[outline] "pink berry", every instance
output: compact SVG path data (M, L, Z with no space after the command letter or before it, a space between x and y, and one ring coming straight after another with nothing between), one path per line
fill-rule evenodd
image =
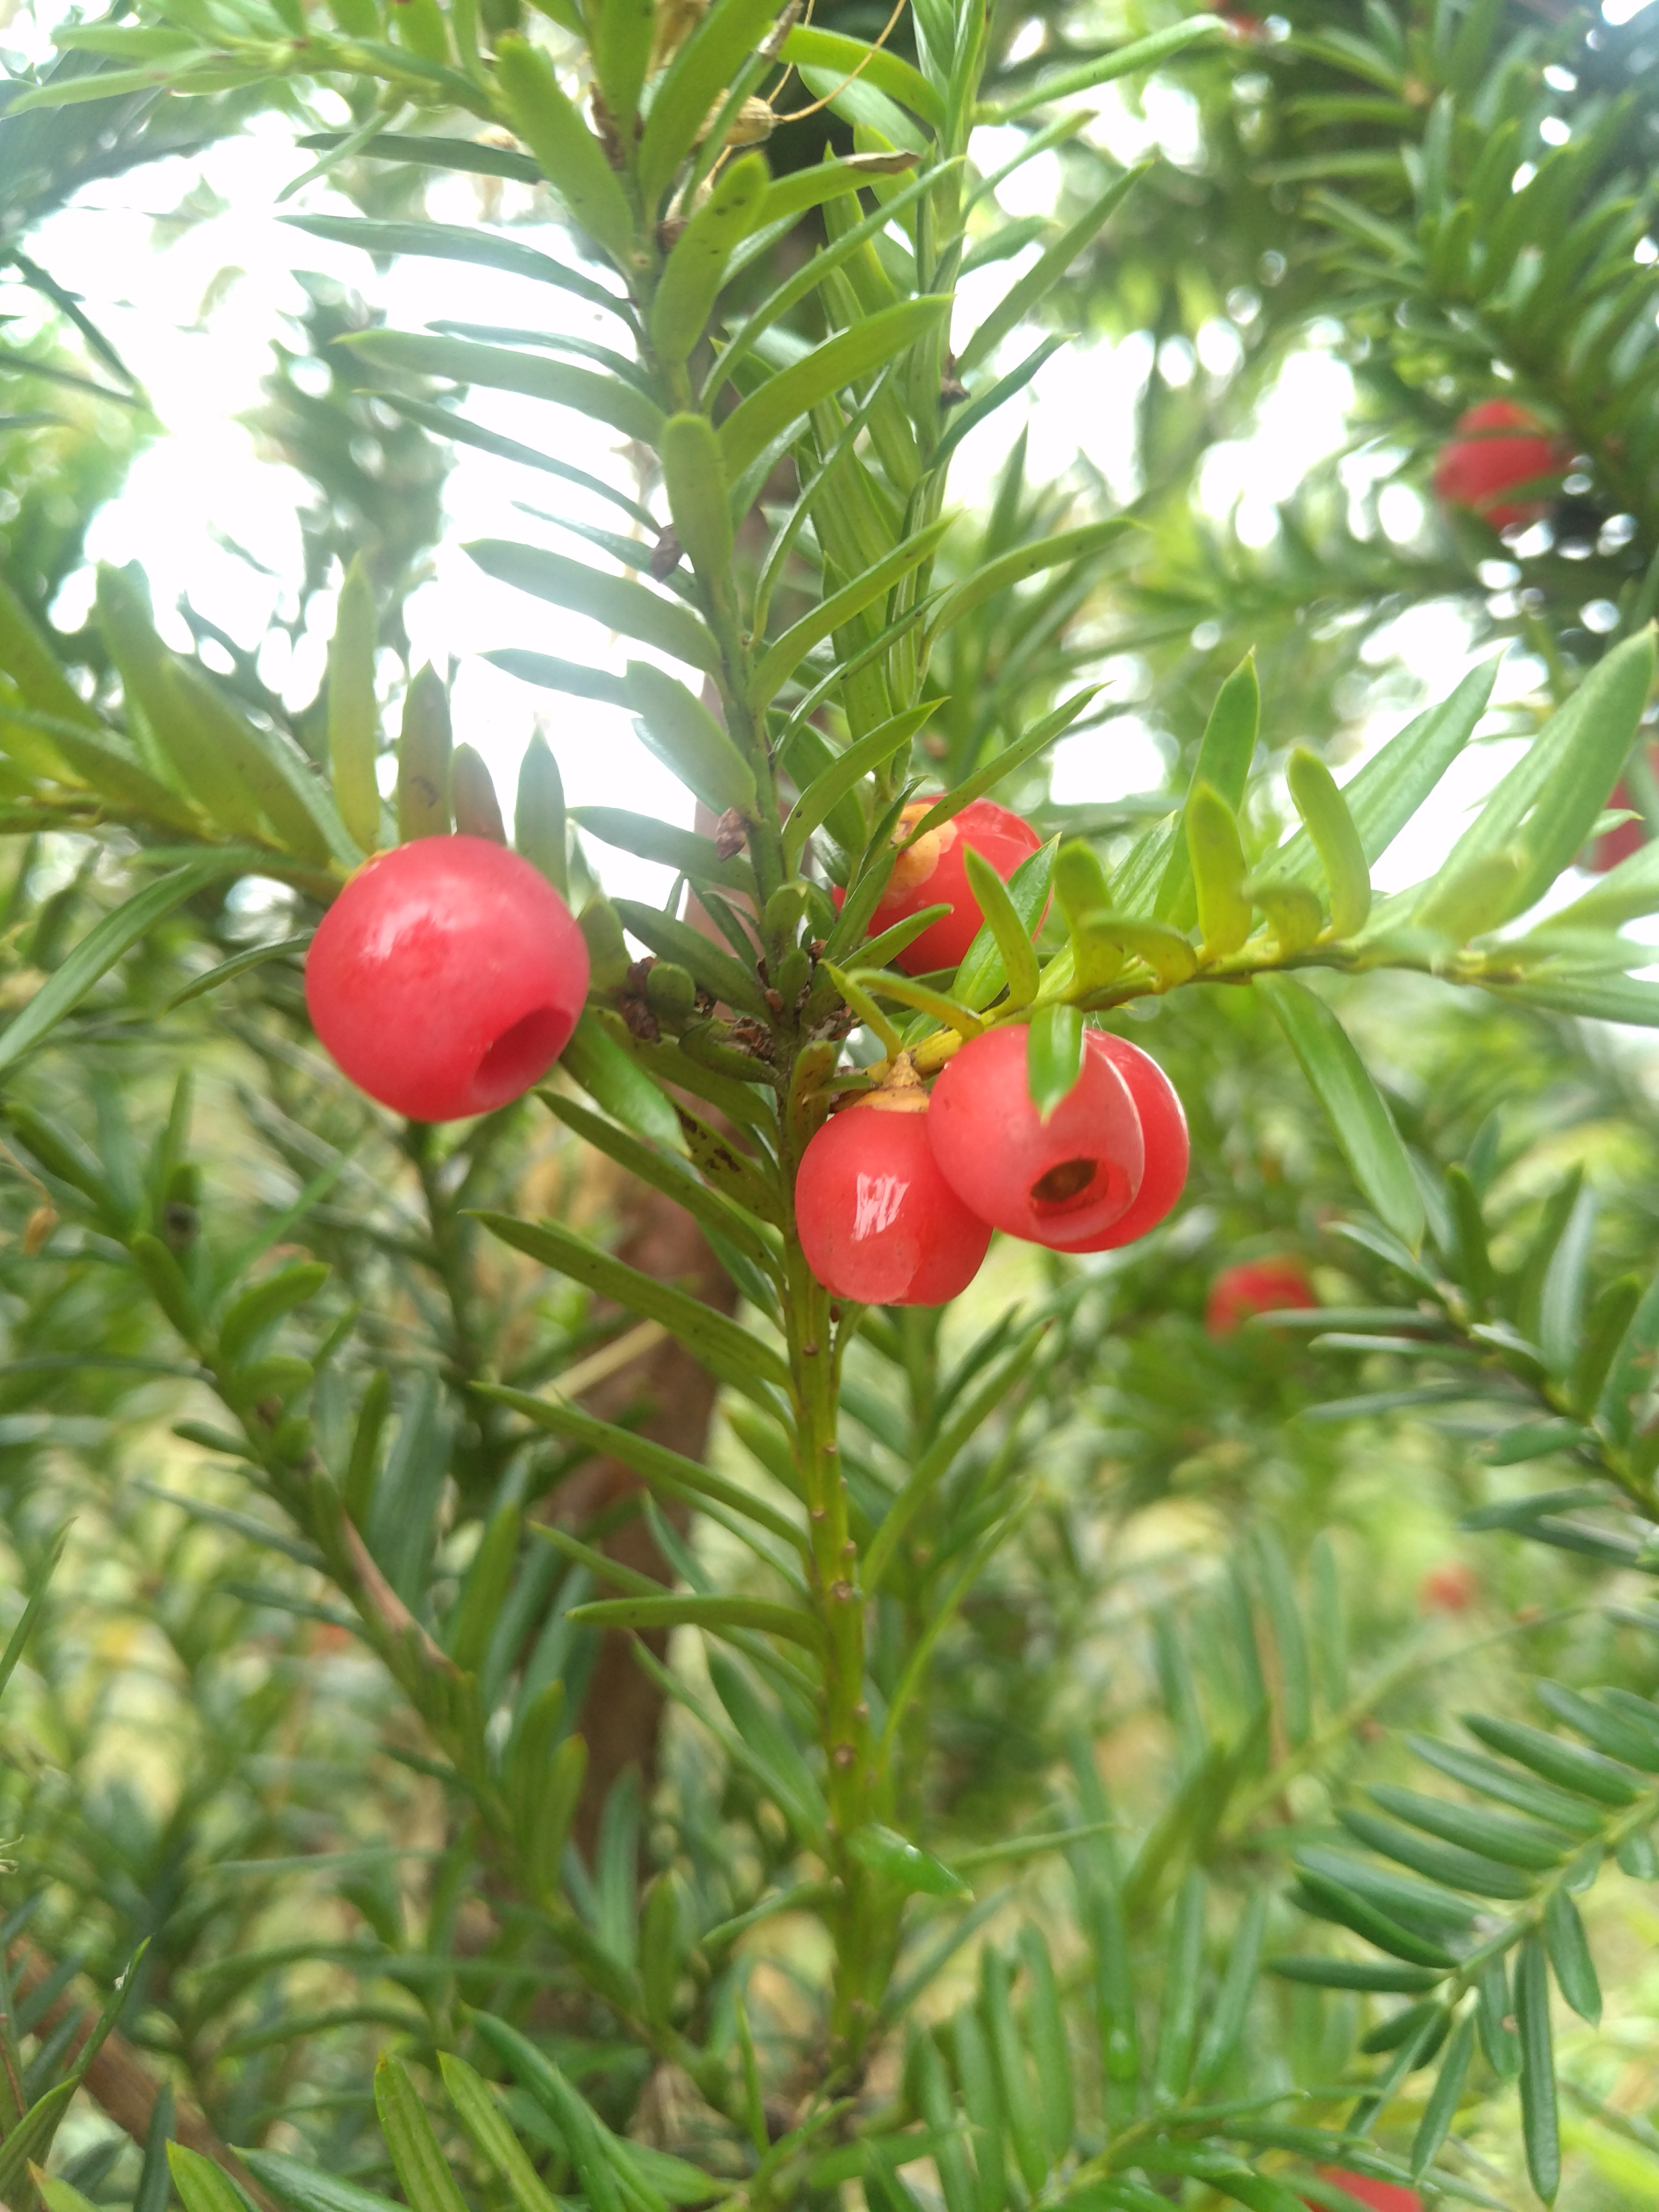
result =
M319 1038L345 1074L370 1097L412 1120L437 1122L492 1111L520 1096L545 1073L566 1045L584 1004L589 962L582 934L559 893L526 860L489 841L466 836L425 837L374 857L350 878L316 931L306 966L307 1003Z
M1294 1309L1312 1310L1318 1303L1302 1263L1291 1256L1283 1256L1237 1263L1221 1271L1212 1283L1206 1309L1205 1326L1211 1337L1219 1339L1234 1334L1244 1322L1258 1313Z
M1128 1086L1111 1058L1103 1052L1085 1052L1078 1083L1044 1122L1026 1088L1026 1031L1010 1026L989 1030L962 1047L935 1084L929 1123L935 1155L946 1180L967 1205L994 1227L1036 1243L1073 1249L1124 1217L1140 1189L1146 1157L1141 1127Z
M1531 523L1549 511L1550 500L1537 495L1536 480L1559 477L1571 449L1525 408L1504 399L1492 399L1468 410L1459 419L1453 436L1439 452L1432 486L1443 504L1472 510L1498 529ZM1505 496L1523 485L1532 495L1518 501Z
M878 1093L836 1115L814 1134L803 1156L796 1182L795 1207L801 1246L815 1277L836 1297L861 1304L933 1305L945 1304L969 1285L985 1257L991 1228L959 1200L940 1172L929 1141L930 1109L927 1094L919 1088Z
M878 934L931 904L950 903L952 912L933 923L896 956L895 964L911 975L957 967L982 925L984 917L968 883L965 853L976 850L1005 882L1041 845L1037 833L1018 816L989 800L980 798L899 854L888 887L874 912L869 933ZM894 837L901 841L937 802L924 798L905 807ZM838 910L845 896L838 890L833 894Z
M1183 1189L1189 1164L1189 1139L1185 1115L1177 1094L1157 1061L1128 1041L1097 1030L1085 1030L1085 1046L1107 1058L1127 1084L1141 1125L1146 1162L1139 1189L1127 1212L1106 1231L1078 1243L1056 1235L1049 1240L1059 1249L1081 1253L1119 1249L1145 1236L1170 1213Z

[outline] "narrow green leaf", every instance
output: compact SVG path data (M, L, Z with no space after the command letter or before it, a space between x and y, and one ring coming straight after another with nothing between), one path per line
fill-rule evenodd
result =
M970 1897L972 1887L939 1859L890 1828L870 1823L854 1831L847 1841L848 1852L861 1864L906 1893L918 1893L954 1899Z
M1617 646L1591 669L1566 708L1540 733L1534 749L1554 745L1557 757L1519 838L1528 865L1516 888L1510 915L1521 915L1538 901L1572 861L1589 835L1619 776L1652 689L1655 672L1655 633L1651 624ZM1571 716L1568 735L1552 735L1555 725Z
M1575 2012L1593 2026L1600 2023L1601 2014L1601 1991L1581 1917L1568 1890L1563 1885L1551 1889L1546 1901L1544 1931L1549 1960L1564 1998Z
M1319 854L1329 889L1332 934L1340 940L1358 933L1370 915L1371 899L1369 870L1358 831L1340 792L1322 760L1305 748L1294 748L1287 768L1290 793Z
M727 477L735 484L748 467L824 398L873 374L890 360L935 330L949 311L949 299L930 296L903 301L868 316L853 328L831 337L787 368L778 371L743 401L720 426L720 435Z
M392 255L431 257L481 265L556 286L625 318L626 301L557 260L498 231L426 221L407 222L308 214L280 218L289 226L315 237L360 248L377 257ZM423 138L404 143L426 148L442 143ZM524 163L532 181L536 175L534 164ZM378 142L372 141L363 150L373 154Z
M1413 2180L1421 2179L1432 2165L1454 2123L1472 2055L1476 2017L1469 2011L1461 2019L1447 2045L1433 2090L1427 2100L1412 2144L1411 2162Z
M353 559L342 586L328 657L327 713L331 770L336 801L346 830L363 853L373 853L380 844L380 802L375 769L379 722L374 669L380 624L373 586L361 554Z
M667 1595L659 1597L635 1596L590 1602L572 1609L568 1618L578 1625L648 1631L692 1626L715 1634L737 1628L778 1637L818 1654L823 1639L817 1618L801 1610L762 1600L737 1597Z
M514 33L495 40L496 84L514 128L574 218L625 270L630 264L634 244L634 221L622 182L581 116L563 93L550 59Z
M642 732L653 752L716 815L734 809L753 819L757 802L754 773L716 718L686 687L651 663L629 661L624 687L630 704L641 719Z
M1200 960L1222 958L1241 949L1250 934L1253 910L1243 889L1247 872L1237 817L1231 805L1208 782L1196 783L1188 799L1183 818L1186 843L1201 936Z
M0 1035L0 1071L13 1065L68 1015L121 957L185 900L210 885L270 864L259 853L227 848L187 861L137 892L96 924Z
M605 627L640 639L678 659L712 673L720 669L720 651L711 634L689 610L629 578L604 574L579 561L545 550L500 540L483 540L464 549L485 573L541 599L589 617Z
M1225 36L1225 25L1215 16L1202 14L1118 48L1106 55L1041 81L1012 100L982 111L981 119L993 123L1012 121L1054 100L1066 98L1123 76L1150 69L1193 44Z
M775 1407L769 1387L787 1390L789 1370L769 1345L734 1322L685 1293L604 1254L585 1239L553 1222L530 1223L487 1211L476 1216L489 1231L547 1267L561 1272L647 1318L658 1320L718 1376L757 1399L769 1411Z
M749 1012L760 1019L768 1018L768 1005L756 971L719 947L698 930L656 908L630 900L617 900L614 908L629 932L662 958L677 962L724 1004Z
M793 860L797 859L810 836L866 775L882 768L939 710L941 702L930 699L883 722L836 757L831 766L811 778L784 823L784 848Z
M1192 2071L1202 1984L1206 1885L1196 1869L1187 1874L1176 1899L1161 1984L1161 2014L1153 2065L1152 2097L1160 2105L1176 2105L1186 2092Z
M399 842L448 833L451 828L450 775L453 744L447 693L441 678L430 665L424 665L413 676L405 696L398 756L397 809Z
M932 556L955 518L948 515L911 534L844 586L831 593L768 647L751 678L748 696L749 705L757 711L765 707L813 647L848 623Z
M48 1559L31 1581L27 1603L0 1656L0 1697L3 1693L26 1649L46 1597L48 1587L68 1539L67 1523L54 1538Z
M1260 690L1253 653L1248 654L1220 686L1208 716L1188 788L1188 807L1200 785L1209 785L1236 812L1242 806L1257 740L1260 716ZM1152 912L1184 929L1195 919L1188 842L1184 833L1173 838ZM1126 896L1123 902L1132 913L1138 908Z
M675 532L696 572L711 592L722 583L731 560L732 540L728 486L718 434L706 415L683 412L669 416L663 428L660 459Z
M756 222L769 178L766 162L758 154L750 154L732 163L718 178L709 198L694 214L668 256L651 309L650 331L654 350L666 365L683 364L701 338L725 277L728 258ZM607 0L607 9L619 1Z
M1515 2013L1520 2044L1520 2085L1522 2128L1528 2167L1535 2190L1547 2204L1553 2203L1559 2184L1559 2147L1549 1999L1549 1975L1543 1941L1537 1934L1524 1936L1518 1950L1515 1975Z
M754 1218L723 1194L708 1187L691 1172L684 1158L683 1145L677 1128L675 1144L668 1157L599 1119L556 1091L545 1091L540 1094L556 1117L579 1136L688 1212L706 1228L733 1244L767 1273L776 1273L778 1258Z
M173 2183L185 2212L249 2212L249 2201L215 2161L173 2141L167 2145L167 2156ZM387 2199L372 2199L376 2212L389 2207ZM351 2212L368 2212L368 2203L362 2207L353 2207ZM346 2207L331 2208L331 2212L346 2212ZM368 2191L358 2192L367 2200Z
M557 2201L548 2191L501 2109L489 2086L465 2062L449 2052L439 2052L438 2063L449 2099L481 2160L501 2177L518 2212L558 2212Z
M1058 1003L1038 1009L1028 1027L1027 1091L1044 1122L1075 1086L1083 1069L1084 1033L1081 1012L1074 1006Z
M988 861L971 846L964 848L964 864L969 884L994 940L1006 980L1008 1005L1017 1008L1029 1004L1036 993L1040 975L1030 922L1016 906L1006 884Z
M1414 1252L1421 1242L1425 1219L1420 1191L1389 1109L1333 1012L1306 988L1282 975L1257 975L1254 987L1263 994L1322 1105L1358 1186L1383 1223Z
M1139 527L1127 518L1115 518L1067 532L1039 537L995 558L945 592L929 625L929 639L936 639L994 596L1047 570L1091 561Z
M377 2112L392 2161L412 2212L466 2212L466 2205L436 2140L430 2122L406 2069L390 2053L382 2053L374 2070L374 2095Z
M660 437L665 419L660 410L635 384L536 352L514 349L458 336L373 330L339 341L376 367L422 377L444 377L461 385L504 390L562 405L619 431L623 436L654 446Z
M815 67L842 78L853 73L877 87L938 131L945 120L940 95L917 69L888 49L873 46L865 40L806 24L799 24L791 29L782 46L781 59L797 67Z
M776 11L775 0L716 0L675 57L656 89L640 145L637 165L641 196L648 223L655 222L663 196L680 165L708 126L710 114L771 24Z
M250 2149L239 2154L255 2179L272 2196L297 2212L401 2212L397 2200L385 2197L323 2170L311 2161L278 2153ZM186 2212L247 2212L243 2199L204 2195L200 2201L191 2201L180 2178L181 2168L211 2187L214 2177L228 2191L228 2185L220 2170L207 2160L174 2145L169 2147L169 2160Z
M1247 1899L1221 1984L1205 2025L1194 2070L1194 2083L1202 2091L1224 2075L1243 2036L1259 1972L1261 1949L1270 1900L1265 1891L1257 1889Z
M1024 321L1063 277L1080 252L1095 239L1112 214L1139 183L1148 165L1124 171L1044 250L1032 267L1023 273L971 335L958 356L958 370L965 374L989 357L1005 337Z

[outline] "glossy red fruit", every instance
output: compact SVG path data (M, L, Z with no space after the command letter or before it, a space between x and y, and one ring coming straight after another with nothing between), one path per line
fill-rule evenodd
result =
M465 836L424 837L374 857L349 880L315 933L305 969L307 1004L318 1036L345 1074L374 1099L414 1121L441 1121L489 1112L520 1096L544 1074L567 1043L586 996L589 960L581 932L556 890L526 860L489 841Z
M929 1139L930 1109L927 1093L918 1088L876 1094L836 1115L816 1133L805 1150L796 1181L795 1208L802 1249L815 1276L834 1296L862 1304L936 1305L953 1298L971 1282L984 1258L991 1233L989 1225L962 1202L939 1171Z
M1434 491L1443 504L1471 510L1498 530L1534 521L1548 511L1551 500L1536 493L1536 480L1560 476L1571 450L1528 410L1509 400L1492 399L1465 411L1437 459L1433 478ZM1525 485L1531 495L1518 500L1508 495Z
M1036 832L1018 816L989 800L980 798L899 854L887 889L874 912L868 933L877 935L928 905L950 903L952 913L932 924L895 958L896 966L911 975L957 967L982 925L983 916L968 884L965 853L976 850L1005 882L1041 844ZM904 808L894 840L899 842L936 802L921 799ZM838 911L845 895L837 889L833 895Z
M1027 1091L1025 1030L1010 1026L988 1031L964 1045L947 1065L934 1087L929 1124L935 1156L946 1180L966 1204L991 1225L1030 1241L1070 1249L1110 1228L1127 1213L1142 1186L1146 1156L1141 1126L1129 1088L1111 1058L1101 1051L1085 1052L1078 1083L1044 1122Z
M1346 2169L1327 2167L1320 2169L1320 2178L1338 2186L1374 2212L1425 2212L1422 2197L1409 2188L1364 2176Z
M1048 1240L1058 1249L1080 1253L1119 1249L1145 1236L1170 1213L1183 1189L1189 1165L1189 1139L1185 1114L1176 1093L1158 1063L1130 1042L1097 1030L1085 1030L1086 1047L1108 1059L1125 1081L1141 1123L1145 1158L1140 1188L1126 1212L1108 1229L1080 1243L1056 1235Z
M1223 1270L1213 1280L1206 1307L1205 1327L1211 1336L1218 1339L1230 1335L1255 1314L1291 1309L1313 1310L1318 1303L1302 1263L1287 1255L1237 1264Z

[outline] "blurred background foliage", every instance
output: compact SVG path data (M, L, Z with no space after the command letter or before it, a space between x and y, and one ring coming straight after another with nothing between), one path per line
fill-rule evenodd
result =
M94 2203L161 2212L167 2178L146 2137L297 2154L346 2181L391 2185L372 2061L391 2047L429 2070L470 2007L517 2023L618 2130L661 2151L719 2163L724 2143L683 2075L619 2033L514 1893L468 1794L308 1548L252 1495L187 1351L156 1310L120 1226L255 1276L276 1261L332 1271L270 1358L305 1358L316 1373L313 1417L330 1463L349 1460L363 1375L390 1378L380 1524L373 1542L398 1601L440 1639L567 1689L566 1730L607 1660L593 1632L563 1617L596 1587L570 1547L526 1539L482 1628L466 1589L504 1510L559 1525L578 1547L639 1534L639 1494L479 1407L464 1387L486 1364L522 1388L558 1374L611 1419L698 1420L623 1316L479 1249L467 1208L511 1204L641 1247L654 1232L616 1171L533 1103L453 1143L400 1141L321 1062L307 1041L297 964L282 951L210 995L179 995L250 948L280 945L295 925L276 884L202 894L145 938L51 1052L15 1071L0 1163L0 1527L17 1612L68 1534L3 1709L3 1936L30 2091L46 2085L131 1966L118 2024L57 2140L60 2178ZM1248 647L1262 673L1265 743L1350 757L1423 702L1403 620L1449 608L1471 647L1518 648L1495 728L1526 731L1604 647L1654 611L1659 476L1652 218L1659 27L1568 8L1302 1L1104 100L1103 126L1063 143L1034 235L1086 206L1108 176L1102 146L1158 153L1048 310L1054 325L1143 364L1127 392L1121 482L1079 460L1060 480L1032 483L1022 447L957 555L1003 547L1120 506L1145 526L1132 559L1003 597L935 665L940 772L955 780L1063 690L1100 673L1163 750L1173 782L1191 759L1216 684ZM1462 1524L1538 1487L1537 1459L1500 1464L1494 1448L1522 1398L1495 1411L1459 1366L1462 1325L1427 1333L1205 1325L1217 1276L1238 1263L1287 1261L1325 1307L1372 1314L1422 1304L1387 1255L1344 1237L1354 1194L1266 1012L1245 992L1165 1008L1145 1030L1185 1101L1194 1135L1188 1194L1169 1229L1136 1251L1079 1270L1002 1249L944 1322L902 1316L861 1346L849 1380L848 1462L876 1480L927 1433L941 1375L1018 1303L1047 1320L1030 1365L953 1474L951 1510L970 1517L994 1480L1019 1491L1001 1549L943 1635L927 1708L929 1831L976 1899L933 1910L961 1943L927 1979L924 2016L948 2019L975 1991L976 1941L1046 1927L1064 1978L1083 1972L1072 1886L1091 1851L1150 1868L1127 1923L1136 1972L1166 1955L1165 1869L1202 1863L1227 1935L1255 1898L1268 1899L1269 1954L1308 1948L1290 1870L1356 1787L1421 1778L1403 1736L1468 1710L1536 1719L1531 1678L1659 1689L1641 1539L1620 1553ZM1419 1163L1427 1191L1463 1164L1484 1196L1492 1264L1519 1281L1581 1172L1595 1200L1577 1295L1659 1266L1655 1066L1641 1037L1372 978L1341 997ZM94 307L58 294L30 232L91 180L234 130L252 104L140 96L0 122L10 277L27 296L0 351L0 574L43 615L80 562L87 527L153 425ZM702 1928L744 1913L798 1874L792 1837L731 1736L764 1750L761 1702L675 1646L681 1704L654 1697L606 1757L605 1711L584 1721L606 1783L572 1808L593 1925L625 1951L643 1881L672 1867ZM252 428L311 487L288 628L365 547L383 599L381 640L408 671L403 608L444 527L446 447L341 369L331 341L374 313L331 279L309 280L303 325L274 331L267 397ZM1583 1900L1607 2002L1599 2021L1559 2026L1571 2212L1650 2206L1659 2188L1655 1890L1628 1870ZM690 1970L724 2009L711 2032L728 2050L751 2036L775 2133L816 2034L820 1960L787 1911ZM1352 373L1351 438L1274 503L1267 522L1199 496L1206 454L1243 433L1291 362L1322 351ZM1573 462L1547 513L1507 538L1432 500L1432 458L1464 408L1502 389L1571 441ZM15 1007L112 899L118 858L70 833L13 842L0 899L3 1005ZM1350 2081L1389 2001L1268 1978L1253 2018L1267 2079ZM994 101L1170 11L1086 4L996 10ZM1529 2203L1515 2097L1494 2070L1457 2120L1460 2170L1490 2202ZM319 702L283 701L240 641L186 609L214 681L316 750ZM420 173L347 160L332 180L368 213L420 220ZM1164 805L1008 793L1045 827L1083 823L1111 841ZM653 1522L643 1540L689 1581L733 1544L720 1528ZM714 1414L716 1467L750 1483L769 1440L741 1406ZM568 2186L556 2130L521 2087L507 2106L551 2186ZM59 649L110 695L100 640L60 627ZM488 2161L446 2136L483 2202L505 2201ZM1013 1847L1045 1829L1084 1825L1088 1842L1059 1853ZM820 129L781 131L777 166L817 157ZM1407 2142L1422 2106L1415 2075L1384 2118ZM1547 1480L1603 1479L1571 1438ZM819 22L866 37L880 10L820 9Z

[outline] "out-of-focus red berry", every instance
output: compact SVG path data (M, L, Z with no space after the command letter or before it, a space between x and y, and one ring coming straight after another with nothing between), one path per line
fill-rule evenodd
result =
M1079 1241L1103 1232L1121 1219L1138 1194L1145 1174L1146 1146L1130 1089L1109 1055L1100 1051L1085 1053L1078 1082L1046 1121L1041 1120L1026 1087L1026 1032L1020 1027L990 1030L961 1048L935 1085L929 1121L933 1149L945 1178L965 1203L991 1224L1029 1241L1075 1249Z
M1415 2191L1404 2186L1364 2176L1346 2169L1328 2167L1320 2169L1320 2178L1339 2186L1373 2212L1424 2212L1423 2198Z
M1450 1560L1441 1562L1425 1573L1419 1586L1419 1606L1423 1613L1462 1613L1473 1606L1479 1594L1479 1581L1473 1570L1462 1561Z
M414 1121L442 1121L492 1111L522 1094L546 1072L567 1043L586 999L590 967L582 933L558 892L526 860L490 841L465 836L425 837L373 857L349 882L317 929L306 964L307 1000L317 1036L345 1074L372 1097Z
M817 1132L806 1147L796 1180L795 1210L802 1249L815 1276L834 1296L862 1304L936 1305L966 1289L984 1259L991 1233L989 1224L965 1206L941 1174L929 1140L930 1107L927 1094L919 1088L878 1093L836 1115Z
M1127 1086L1141 1126L1145 1157L1141 1185L1129 1208L1108 1229L1079 1243L1057 1233L1048 1240L1058 1249L1083 1253L1118 1249L1146 1235L1168 1215L1182 1192L1189 1164L1189 1140L1185 1115L1177 1094L1158 1063L1133 1042L1103 1031L1085 1030L1086 1046L1110 1060Z
M871 920L870 934L878 934L927 906L948 902L952 913L933 922L896 957L896 965L912 975L957 967L983 923L983 915L968 883L965 855L969 848L977 852L1006 882L1041 844L1036 832L1018 816L988 799L978 799L899 853L889 884ZM937 802L923 799L905 806L894 840L900 842ZM845 896L838 888L832 894L838 911Z
M1221 1271L1212 1285L1206 1307L1205 1326L1212 1338L1220 1339L1230 1335L1255 1314L1291 1309L1313 1310L1318 1304L1303 1265L1293 1257L1285 1256L1237 1263Z
M1433 477L1434 493L1444 505L1471 510L1498 529L1531 523L1549 511L1550 497L1538 494L1537 480L1559 477L1571 448L1525 408L1505 399L1492 399L1465 411L1437 458ZM1518 500L1507 495L1525 486L1530 495Z

